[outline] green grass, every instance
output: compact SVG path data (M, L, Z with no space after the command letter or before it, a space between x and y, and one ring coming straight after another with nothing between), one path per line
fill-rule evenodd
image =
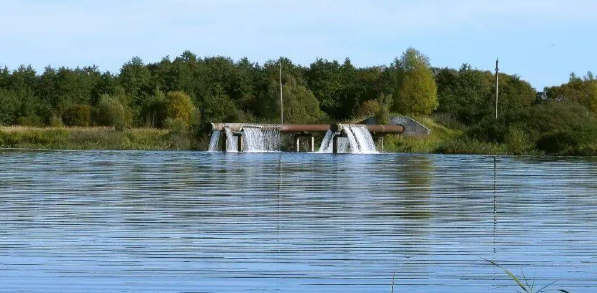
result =
M432 117L423 116L421 117L411 117L431 130L431 135L411 136L402 135L400 136L387 136L384 140L384 152L429 153L458 154L509 154L506 144L495 144L469 139L465 137L465 129L459 127L449 128L439 123Z
M185 150L200 149L202 141L196 139L187 131L172 131L163 129L145 128L128 129L121 131L108 127L64 127L54 128L22 127L17 126L13 127L0 127L0 147L7 148L65 149L82 150L98 149L104 150Z

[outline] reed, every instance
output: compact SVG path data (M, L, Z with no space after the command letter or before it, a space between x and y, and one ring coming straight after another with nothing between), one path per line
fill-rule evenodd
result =
M529 293L539 293L544 292L558 281L554 281L537 289L539 287L535 283L535 279L529 280L524 274L521 270L522 277L518 277L510 271L493 261L484 258L484 260L497 267L501 269L515 282L522 292ZM571 292L564 289L556 289L556 291L567 293Z
M203 140L198 139L189 131L176 131L164 129L144 128L127 129L119 131L111 127L29 127L16 126L12 127L0 127L0 147L7 148L65 149L88 150L94 149L105 150L187 150L200 149Z

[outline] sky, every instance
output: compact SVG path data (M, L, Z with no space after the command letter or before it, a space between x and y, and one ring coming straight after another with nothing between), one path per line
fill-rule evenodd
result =
M597 71L597 16L597 1L591 0L475 0L375 0L371 1L299 0L194 0L106 0L102 1L72 0L0 0L0 65L13 69L23 64L32 66L41 73L46 66L69 67L96 65L103 71L118 72L123 64L137 55L146 63L159 61L167 55L172 59L188 49L199 56L227 56L236 60L245 57L260 63L283 56L306 67L317 58L343 60L349 57L353 64L360 67L387 65L411 46L428 56L433 66L458 68L464 63L483 70L494 70L496 57L500 59L500 72L518 75L537 89L567 82L571 71L583 76L590 70Z

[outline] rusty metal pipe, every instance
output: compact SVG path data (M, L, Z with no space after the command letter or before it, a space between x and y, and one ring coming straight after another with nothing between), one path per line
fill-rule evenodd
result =
M329 130L331 125L327 124L285 124L283 125L279 125L281 133L282 132L325 132Z
M373 133L374 134L388 134L392 133L397 134L402 134L404 131L404 126L402 125L374 125L358 124L354 124L354 126L359 126L367 128L369 132ZM335 132L343 132L346 130L343 124L333 124L330 129Z
M241 131L243 127L261 127L265 128L269 127L274 128L278 128L282 132L325 132L331 128L329 124L271 124L253 124L231 123L211 123L212 131L222 131L226 128L232 131Z

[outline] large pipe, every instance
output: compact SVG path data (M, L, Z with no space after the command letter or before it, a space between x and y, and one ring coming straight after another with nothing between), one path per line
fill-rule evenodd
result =
M329 130L331 125L327 124L285 124L283 125L279 125L281 133L282 132L325 132Z
M243 127L261 127L268 128L266 127L278 128L282 132L325 132L331 128L329 124L271 124L253 124L231 123L211 123L212 127L212 131L223 131L226 127L232 131L241 131Z
M359 126L367 128L370 133L375 134L387 134L391 133L398 134L402 134L404 131L404 126L399 124L397 125L375 125L357 124L353 124L353 126ZM333 124L330 129L334 132L342 132L346 130L344 124Z

